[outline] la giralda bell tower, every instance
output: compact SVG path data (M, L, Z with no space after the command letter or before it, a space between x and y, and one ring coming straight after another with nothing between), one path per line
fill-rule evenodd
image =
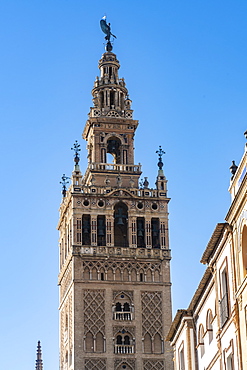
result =
M107 39L106 51L99 61L100 77L96 78L92 92L93 102L83 133L83 138L87 141L88 165L83 176L79 166L79 156L80 146L77 141L73 148L75 152L74 160L75 164L71 179L71 185L66 189L67 178L63 175L63 198L60 208L59 230L60 260L59 282L60 290L60 370L121 370L151 370L172 369L172 355L170 347L165 338L171 323L171 310L170 255L168 233L168 210L167 183L163 170L162 156L163 152L161 148L157 151L159 162L155 189L150 188L146 177L140 186L141 165L134 162L134 136L139 122L134 119L130 100L124 79L118 76L120 64L112 50L110 26L103 18L100 25Z

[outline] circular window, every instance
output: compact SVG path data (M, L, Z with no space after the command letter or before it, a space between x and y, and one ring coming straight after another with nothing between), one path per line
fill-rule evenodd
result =
M125 369L126 369L126 365L123 365L122 368Z
M99 208L100 207L103 207L104 205L103 199L102 201L101 199L98 203Z
M152 204L152 209L155 210L159 209L158 208L158 205L155 203Z
M86 198L83 203L84 206L88 206L89 204L89 202Z
M143 203L139 202L137 205L138 210L139 209L143 209Z
M122 293L121 298L124 298L124 295Z

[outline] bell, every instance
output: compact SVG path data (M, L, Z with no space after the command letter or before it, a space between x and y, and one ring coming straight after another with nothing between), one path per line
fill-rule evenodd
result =
M89 223L86 221L84 221L83 224L83 232L84 234L88 234L89 232Z
M143 233L141 229L139 229L137 235L139 237L143 237Z
M123 218L121 217L119 217L117 223L117 225L122 226L124 225L123 220Z

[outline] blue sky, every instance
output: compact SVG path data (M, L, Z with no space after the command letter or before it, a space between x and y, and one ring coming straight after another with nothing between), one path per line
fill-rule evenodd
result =
M121 63L120 76L125 78L134 111L134 118L140 121L135 138L135 162L143 164L143 177L147 175L152 188L157 174L157 149L160 144L165 151L164 168L167 178L170 201L170 243L172 254L173 309L186 308L201 277L204 269L199 260L217 222L223 222L230 203L228 189L230 177L229 168L233 159L238 163L244 151L247 110L247 25L247 2L242 0L127 1L37 0L2 0L0 6L0 58L1 176L2 211L1 215L1 252L2 260L0 272L1 296L0 315L2 319L0 345L1 351L0 368L26 370L34 369L36 344L41 339L45 370L58 369L58 293L57 283L58 263L57 231L58 211L61 198L60 176L64 173L69 176L73 168L73 154L70 149L76 139L82 146L81 170L86 170L86 146L81 137L91 102L91 90L98 71L98 61L104 51L104 37L99 27L99 21L104 14L111 23L113 33L118 36L113 48Z

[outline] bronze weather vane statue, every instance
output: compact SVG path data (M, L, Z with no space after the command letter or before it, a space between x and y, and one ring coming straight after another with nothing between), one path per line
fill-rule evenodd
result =
M106 16L104 16L100 21L100 26L103 32L106 34L105 39L106 41L107 39L106 50L106 51L111 52L113 47L112 44L111 39L111 35L114 39L115 38L117 37L111 33L111 30L110 23L107 24L106 20Z

